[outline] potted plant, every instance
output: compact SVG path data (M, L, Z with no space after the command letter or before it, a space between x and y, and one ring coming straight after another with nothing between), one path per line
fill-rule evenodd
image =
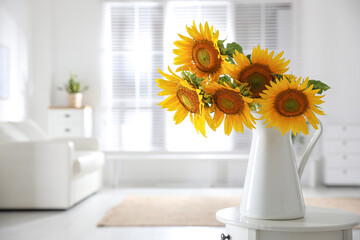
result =
M67 92L68 96L68 98L69 106L73 108L80 108L82 105L83 92L89 89L89 87L87 86L82 87L82 83L77 80L77 75L73 73L72 73L69 80L65 85L64 83L64 87L58 87L58 90L64 90Z

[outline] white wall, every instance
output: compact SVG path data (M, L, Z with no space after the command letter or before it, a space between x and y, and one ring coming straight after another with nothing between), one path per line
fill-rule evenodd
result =
M9 98L5 99L0 99L0 121L19 121L23 119L27 116L30 96L33 92L31 64L31 60L32 50L31 46L32 42L32 0L0 0L0 45L1 45L9 49Z
M53 6L52 1L44 0L33 0L33 46L32 44L33 50L33 82L32 80L33 89L31 97L31 103L29 107L29 117L35 121L46 131L47 129L47 110L50 104L51 92L53 77L52 73L53 69L53 22L52 18L53 14Z
M325 103L323 107L327 116L323 118L326 123L355 123L360 124L360 111L358 95L360 87L360 17L360 1L356 0L302 0L300 5L301 9L301 28L300 35L301 63L303 76L311 76L312 78L321 80L329 84L333 88L326 93Z
M76 73L81 81L86 85L90 85L90 90L84 93L84 104L88 104L95 107L95 113L100 109L99 105L101 101L101 68L100 64L101 48L101 26L102 22L101 13L101 0L34 0L36 3L35 7L34 28L35 33L34 40L34 47L35 51L34 58L35 63L34 72L34 84L38 91L33 98L32 117L46 129L47 125L47 110L50 105L63 106L68 105L66 92L56 90L57 86L62 86L69 78L72 72ZM47 89L43 92L39 89Z
M50 0L0 0L0 44L9 48L10 54L10 99L0 99L0 121L19 121L25 118L32 118L45 130L47 130L47 110L50 105L67 105L66 93L56 91L56 87L66 83L72 71L77 73L80 80L89 85L90 89L84 96L84 103L97 106L101 98L100 90L101 82L100 52L101 26L101 0L95 0Z
M78 74L79 79L90 86L90 90L84 94L84 103L88 104L95 105L100 101L100 97L99 92L101 84L100 64L101 16L101 1L97 0L54 0L53 26L53 72L54 80L52 88L52 104L57 105L67 105L66 94L55 90L56 86L64 84L69 78L72 71Z

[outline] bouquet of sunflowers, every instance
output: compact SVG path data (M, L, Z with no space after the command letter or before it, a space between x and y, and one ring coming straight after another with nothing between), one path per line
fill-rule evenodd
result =
M189 37L179 34L180 40L174 42L177 49L172 50L176 56L174 64L181 66L175 70L182 73L178 76L169 68L169 74L165 73L159 69L160 74L166 79L155 79L162 90L158 95L168 95L168 97L158 105L171 111L176 111L174 118L175 123L179 124L189 115L192 123L197 131L206 136L205 128L206 124L214 131L224 122L224 131L227 136L234 130L243 133L244 125L250 129L255 128L255 118L252 113L257 113L260 119L264 119L268 127L278 128L282 135L291 130L294 135L301 132L307 136L308 131L307 121L317 130L319 122L315 114L325 115L319 106L323 102L321 93L330 87L320 81L298 78L293 75L287 74L289 61L282 58L283 52L276 55L266 49L261 49L259 45L253 48L252 53L248 55L244 54L240 45L234 42L224 45L225 40L219 40L219 31L214 31L213 26L209 27L208 23L200 24L198 29L194 22L192 27L186 27Z

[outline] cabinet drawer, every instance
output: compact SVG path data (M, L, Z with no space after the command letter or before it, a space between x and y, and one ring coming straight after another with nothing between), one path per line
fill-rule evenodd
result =
M339 167L339 168L343 167L347 167L352 168L352 167L360 169L360 155L352 154L342 154L336 155L338 154L334 154L325 157L325 161L326 167Z
M360 168L354 169L356 168L326 168L325 171L325 184L330 185L360 185Z
M53 127L52 125L52 130L51 135L57 137L83 137L84 133L84 130L82 125L54 125Z
M339 154L348 153L360 153L360 139L340 139L336 140L325 140L324 145L324 150L325 155L328 155L330 153L341 153Z
M360 134L360 125L352 125L346 124L340 125L342 124L338 125L330 125L325 128L324 133L325 137L328 138L343 138L341 137L348 138L359 138Z
M79 123L83 122L84 117L84 113L83 111L69 110L53 110L49 112L50 116L50 122L62 122L67 123L65 122L72 123Z

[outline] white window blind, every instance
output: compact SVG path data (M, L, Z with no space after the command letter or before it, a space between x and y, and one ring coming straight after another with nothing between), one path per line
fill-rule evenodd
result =
M110 150L141 151L150 151L159 148L163 145L163 132L164 112L156 105L162 99L157 96L158 90L155 84L155 78L161 77L157 71L157 67L163 67L163 35L164 13L164 6L157 3L111 3L110 14L112 53L112 105L111 128L112 130L109 143L107 147Z
M241 45L245 54L250 54L253 47L259 44L263 48L268 48L277 52L285 51L285 58L291 58L292 46L292 12L291 3L252 3L236 2L234 8L234 23L235 41Z
M231 40L232 33L231 24L231 12L230 3L226 1L206 2L202 1L192 2L169 2L167 9L167 23L165 39L165 48L167 53L166 60L166 64L172 65L174 56L171 51L176 47L173 44L174 41L179 40L179 33L183 35L188 36L186 29L186 26L193 26L193 20L196 22L197 26L202 23L208 22L211 26L212 24L217 31L218 29L220 34L219 38L223 39L227 38Z
M236 41L243 46L245 53L250 53L253 47L260 44L273 50L283 49L289 51L291 47L291 3L249 3L237 1L214 1L206 2L200 1L194 2L172 1L168 2L160 1L159 2L109 3L110 8L111 50L112 75L111 108L111 131L107 137L107 143L106 150L139 151L229 151L248 152L251 140L251 134L250 130L245 130L245 134L232 133L230 137L224 136L223 125L215 132L208 130L208 139L198 135L191 124L189 119L185 119L181 124L175 125L172 119L174 112L168 112L156 105L164 98L156 95L161 90L156 86L155 79L161 77L157 71L157 67L167 71L168 64L173 70L177 67L172 65L174 56L171 51L175 48L172 42L179 40L178 33L187 35L185 25L191 26L194 19L197 24L207 22L220 31L220 39L227 38L227 42Z

